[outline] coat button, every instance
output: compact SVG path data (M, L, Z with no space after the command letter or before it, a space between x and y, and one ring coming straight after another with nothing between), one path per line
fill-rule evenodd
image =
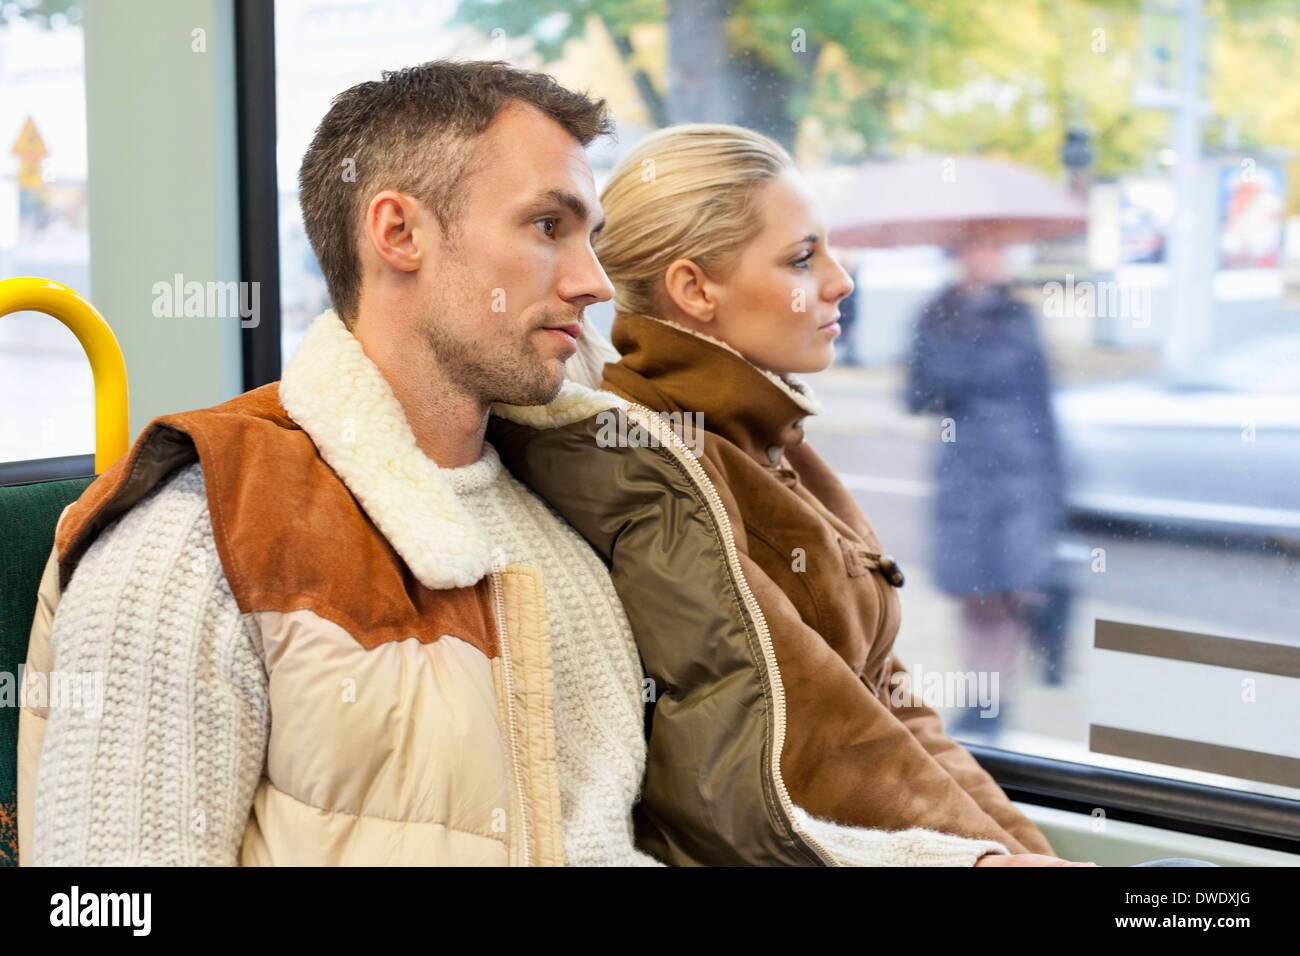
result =
M766 453L769 460L773 465L779 462L782 454L782 446L775 444L767 446Z
M884 554L878 560L878 566L890 584L895 587L899 587L903 586L904 578L902 571L892 555Z

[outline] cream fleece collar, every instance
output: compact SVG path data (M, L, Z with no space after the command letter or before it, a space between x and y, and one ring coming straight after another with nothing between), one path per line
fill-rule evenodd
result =
M279 388L280 401L290 417L309 435L325 462L339 475L373 522L425 587L436 589L471 586L487 574L493 563L493 548L486 531L458 498L448 473L420 450L402 407L382 373L331 308L316 318L283 373ZM493 405L492 414L536 428L558 427L625 403L616 396L567 380L554 401L542 406Z

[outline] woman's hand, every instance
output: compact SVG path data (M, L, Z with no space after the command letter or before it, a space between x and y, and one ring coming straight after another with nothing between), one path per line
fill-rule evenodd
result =
M977 860L975 866L1073 866L1090 867L1099 865L1092 862L1073 862L1043 854L1025 853L1027 854L987 854Z

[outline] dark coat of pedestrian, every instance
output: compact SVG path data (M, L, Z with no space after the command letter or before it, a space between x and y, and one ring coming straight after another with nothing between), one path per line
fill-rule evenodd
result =
M911 411L933 410L942 416L933 531L933 560L937 586L948 594L962 597L1049 589L1055 582L1053 560L1056 536L1064 515L1060 455L1051 408L1049 374L1031 310L1012 295L1008 284L999 283L969 291L955 282L927 304L918 320L910 361L907 403Z

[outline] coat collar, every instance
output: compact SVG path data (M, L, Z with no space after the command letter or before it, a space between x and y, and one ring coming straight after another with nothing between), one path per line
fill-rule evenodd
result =
M803 418L824 411L807 384L792 375L781 376L754 365L729 344L665 319L638 313L620 312L611 329L612 342L622 355L621 362L605 365L605 382L656 411L699 412L705 429L725 438L768 467L779 462L782 449L803 442Z
M418 446L403 409L382 373L331 309L316 318L283 373L279 388L280 402L289 416L309 435L324 461L336 472L383 535L425 588L442 589L474 585L494 566L490 536L455 494L449 471L437 465ZM617 397L567 380L557 397L546 406L493 405L492 414L536 428L557 427L623 403Z

